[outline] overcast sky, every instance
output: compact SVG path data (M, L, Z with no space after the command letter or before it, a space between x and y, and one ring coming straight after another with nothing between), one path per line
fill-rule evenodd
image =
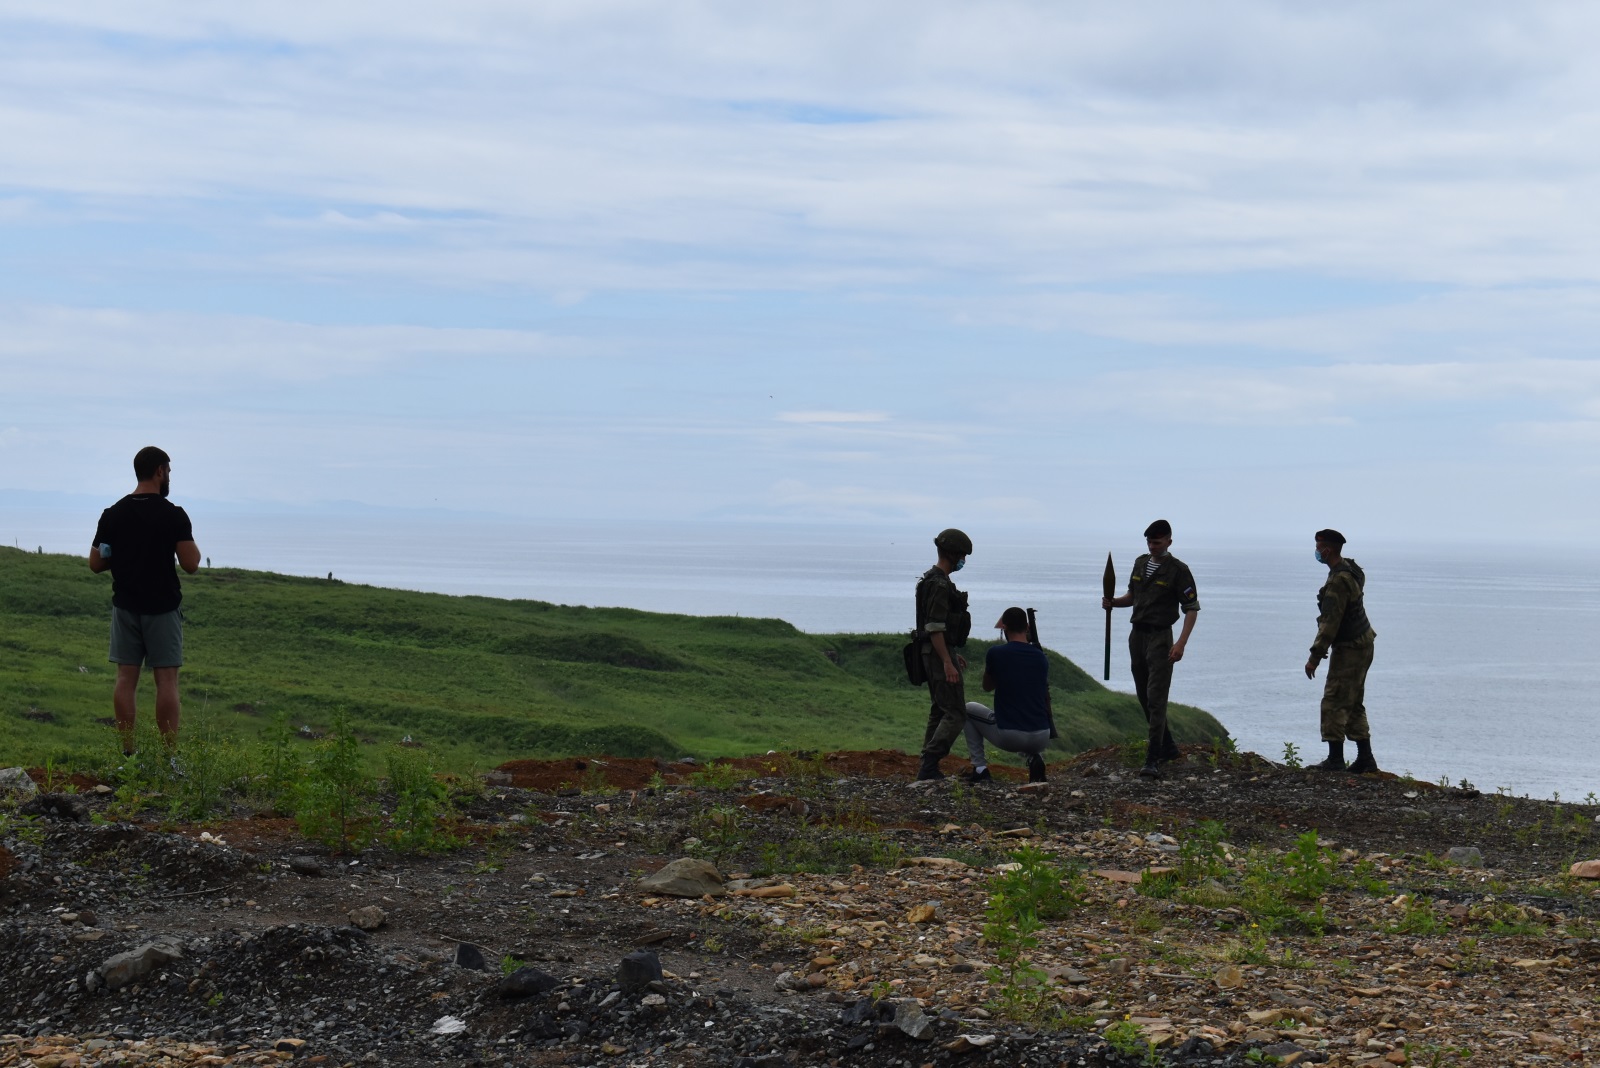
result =
M0 3L0 489L116 495L130 487L132 452L152 442L174 454L177 499L432 506L553 518L730 518L1138 528L1159 513L1189 531L1301 534L1332 524L1354 537L1559 538L1589 532L1597 513L1600 435L1600 6L1576 3L824 3L403 2L393 3Z

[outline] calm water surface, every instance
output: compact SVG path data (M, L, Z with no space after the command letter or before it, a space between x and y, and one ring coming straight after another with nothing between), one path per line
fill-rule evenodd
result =
M528 524L217 514L191 508L200 547L217 566L236 566L410 589L685 613L780 617L809 632L896 631L909 628L914 580L931 562L931 531L730 525ZM1579 799L1597 786L1591 666L1600 643L1600 575L1547 548L1425 548L1350 543L1350 553L1368 573L1367 605L1379 639L1366 699L1380 766L1429 779L1468 779L1483 789ZM1314 630L1316 590L1326 573L1306 545L1258 547L1180 538L1173 549L1195 572L1203 608L1186 657L1175 672L1173 698L1212 711L1244 747L1278 759L1292 740L1309 763L1323 755L1317 727L1321 682L1305 680L1302 669ZM958 580L971 595L978 627L1012 604L1039 608L1043 641L1099 676L1103 654L1104 616L1097 605L1106 552L1113 550L1121 586L1141 540L979 534L978 549ZM85 552L97 515L21 510L0 514L0 539L54 551ZM1125 610L1115 620L1111 686L1128 692Z

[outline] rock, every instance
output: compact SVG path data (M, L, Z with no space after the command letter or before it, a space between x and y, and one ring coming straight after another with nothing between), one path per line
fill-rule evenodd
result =
M7 799L15 801L26 801L35 797L39 792L37 786L28 775L25 769L17 766L0 770L0 799Z
M315 857L302 855L290 857L288 864L291 870L297 874L308 877L319 877L324 873L321 864Z
M437 1019L430 1029L430 1033L437 1035L448 1035L462 1033L467 1027L465 1020L455 1016L447 1015Z
M528 965L517 969L503 979L497 987L500 998L522 998L548 992L560 986L560 980L541 970Z
M78 923L86 927L94 927L98 925L98 915L91 910L83 909L78 912Z
M641 1000L641 1005L653 1008L664 1009L667 1003L667 999L662 995L658 993L652 993L644 996Z
M1571 865L1569 871L1572 876L1583 879L1600 879L1600 860L1578 861Z
M681 897L698 898L706 895L721 896L726 893L724 876L709 862L692 858L679 858L668 863L658 871L641 879L639 883L640 887L652 892Z
M31 815L71 822L87 822L90 814L86 805L80 798L73 795L57 793L43 793L34 797L20 808L20 812L26 815Z
M283 1038L278 1040L272 1045L275 1052L286 1052L296 1056L306 1044L305 1040L296 1038Z
M151 942L126 952L117 954L106 960L99 969L100 976L108 989L117 990L147 976L159 965L183 958L181 951L174 946Z
M1130 973L1131 967L1130 962L1125 958L1115 958L1105 962L1104 966L1106 971L1111 975L1116 976L1126 976Z
M1219 969L1214 976L1214 982L1217 987L1224 990L1237 989L1245 985L1245 978L1241 969L1236 965L1229 964Z
M783 884L746 888L733 891L738 896L758 898L789 898L797 896L797 889L792 885L787 883Z
M968 1034L959 1036L950 1042L942 1045L943 1049L958 1053L987 1047L998 1040L998 1036L993 1035Z
M348 917L350 923L363 931L371 931L379 929L386 923L386 914L382 908L374 905L368 905L353 909L349 912Z
M1474 846L1456 846L1449 849L1446 855L1448 861L1459 866L1479 868L1484 866L1484 859L1480 850Z
M649 950L638 950L625 955L620 962L618 972L618 979L624 993L632 994L645 989L649 984L663 980L663 973L658 954Z
M924 924L938 922L938 909L934 903L925 903L911 908L906 916L907 922L914 924Z
M927 1016L916 1002L908 1000L899 1002L895 1007L894 1026L912 1039L923 1040L931 1039L935 1024L935 1018Z
M842 1011L840 1019L847 1026L856 1026L877 1018L877 1003L869 998L853 1002Z
M458 943L453 957L453 963L458 967L469 970L483 971L487 969L487 961L481 949L473 944L464 943Z
M1045 793L1049 791L1049 784L1046 782L1031 782L1020 784L1015 788L1022 793Z

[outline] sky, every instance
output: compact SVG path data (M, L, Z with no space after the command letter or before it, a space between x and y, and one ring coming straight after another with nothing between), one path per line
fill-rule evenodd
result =
M784 521L1140 530L1159 514L1183 531L1279 537L1336 525L1350 537L1561 541L1591 528L1600 498L1600 64L1600 7L1576 3L1413 3L719 2L189 3L0 3L0 490L110 498L131 488L131 454L156 443L174 456L174 498L233 506L427 508L543 519Z

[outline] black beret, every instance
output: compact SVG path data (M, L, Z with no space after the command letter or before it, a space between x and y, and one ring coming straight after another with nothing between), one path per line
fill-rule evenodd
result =
M1170 523L1164 519L1158 519L1149 525L1143 534L1145 538L1163 538L1172 536L1172 529Z
M1314 536L1314 540L1330 544L1340 546L1345 544L1347 539L1338 531L1331 529L1324 529L1317 532Z

